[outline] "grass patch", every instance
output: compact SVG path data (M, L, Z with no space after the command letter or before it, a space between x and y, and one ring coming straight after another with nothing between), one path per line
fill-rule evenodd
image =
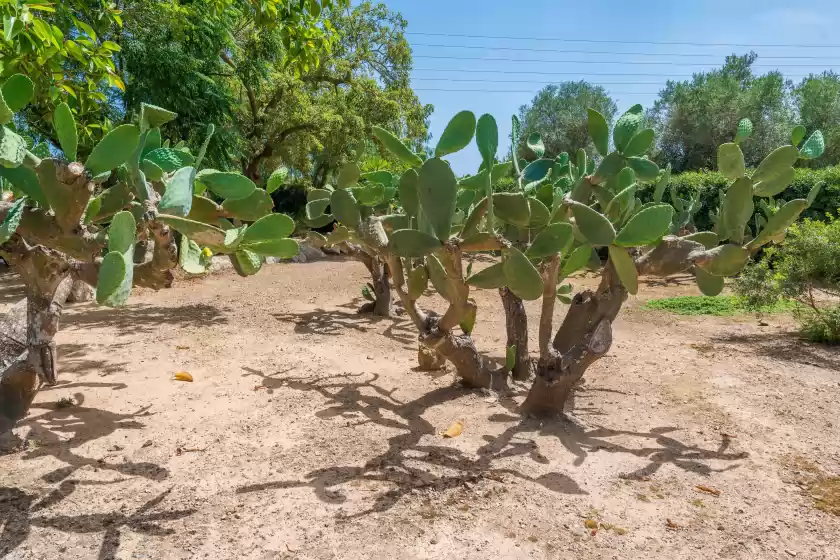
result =
M644 304L643 309L663 310L682 315L697 315L730 316L754 312L745 308L737 296L680 296L676 297L653 299ZM778 313L791 311L797 307L796 301L782 301L757 309L761 313Z

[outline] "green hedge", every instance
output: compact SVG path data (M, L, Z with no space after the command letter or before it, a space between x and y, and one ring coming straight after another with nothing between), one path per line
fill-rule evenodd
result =
M824 220L827 214L837 215L840 208L840 166L817 169L796 169L796 175L792 184L777 198L787 200L806 197L813 186L820 181L826 183L812 206L804 213L805 217ZM681 197L688 199L695 191L699 190L702 207L695 217L695 223L699 230L710 230L714 228L709 213L718 206L718 193L727 188L730 182L721 173L709 171L687 172L672 176L671 182ZM649 200L653 193L654 185L650 185L640 192L640 198L645 202Z

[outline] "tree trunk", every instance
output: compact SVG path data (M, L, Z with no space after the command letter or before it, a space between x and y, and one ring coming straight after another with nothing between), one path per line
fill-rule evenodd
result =
M458 335L438 329L435 323L439 321L439 316L431 320L433 324L427 331L421 332L419 339L421 344L440 355L453 364L457 374L465 385L475 388L483 388L500 391L507 389L507 373L503 367L496 367L486 358L480 355L471 337L465 334Z
M371 313L377 316L391 318L395 316L393 308L393 304L389 271L387 265L378 258L374 257L370 261L365 263L371 274L372 283L370 284L373 288L372 294L376 301L366 303L359 309L359 313Z
M526 311L522 300L505 287L499 289L505 312L506 318L507 347L515 346L516 350L516 357L512 373L514 379L522 381L527 380L531 375L531 361L529 356L528 327Z
M582 378L589 366L608 352L612 342L612 324L627 296L626 290L622 287L609 263L604 271L600 287L594 292L588 290L578 293L574 298L566 316L554 339L552 347L537 363L536 378L522 407L523 412L538 416L552 416L561 415L576 383Z

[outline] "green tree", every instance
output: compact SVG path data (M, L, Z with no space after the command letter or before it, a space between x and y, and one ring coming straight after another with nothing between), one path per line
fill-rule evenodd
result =
M794 103L799 114L800 123L809 131L818 129L822 130L825 137L826 150L822 156L811 162L811 167L822 167L840 164L840 75L828 70L820 75L812 75L804 79L793 91Z
M657 133L658 145L654 158L661 167L669 162L675 172L715 167L717 147L729 137L741 119L749 118L754 126L752 138L742 146L747 166L756 165L773 147L790 142L790 132L793 116L789 101L789 87L780 72L771 72L763 76L755 76L751 68L758 56L754 53L741 56L730 55L721 69L695 74L691 80L680 82L669 80L647 116Z
M546 86L534 98L530 104L520 107L519 116L522 126L520 154L532 159L534 155L525 145L529 136L538 133L542 138L547 156L554 157L562 152L575 154L579 148L584 148L590 157L597 153L587 130L587 108L597 109L611 123L617 110L617 105L602 86L592 85L585 81L578 81Z

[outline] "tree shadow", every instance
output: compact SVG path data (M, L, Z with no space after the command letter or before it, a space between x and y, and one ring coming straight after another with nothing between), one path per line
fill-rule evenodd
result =
M26 296L24 286L19 276L8 267L0 266L0 305L15 303Z
M641 276L640 281L645 285L651 287L668 287L687 286L695 283L694 275L688 274L686 275L677 275L665 277Z
M68 373L83 374L97 370L102 377L108 375L126 370L129 362L118 362L105 359L95 360L88 358L89 348L86 344L60 344L58 348L59 363L58 372L59 376ZM129 343L112 343L107 346L109 354L115 354L117 349L127 346ZM88 384L93 387L98 384ZM85 386L83 383L77 386Z
M161 522L184 518L194 513L195 509L154 511L170 492L171 488L142 505L133 513L119 512L52 516L39 513L66 501L80 486L108 486L138 476L157 481L163 480L169 476L168 470L156 464L147 462L108 462L107 457L98 459L82 456L73 450L122 429L142 429L145 425L139 420L150 415L146 406L132 413L122 414L83 406L84 396L78 392L75 396L78 406L64 407L56 403L38 403L31 408L44 410L25 419L19 426L30 428L27 439L35 443L34 447L22 452L21 461L32 460L49 455L66 465L41 476L41 481L57 485L42 498L13 487L0 487L0 524L4 528L0 538L0 556L9 553L25 541L33 526L50 528L65 532L84 533L103 532L103 538L97 559L103 560L116 558L122 533L126 529L152 536L171 535L175 530L161 526ZM124 476L115 480L103 481L74 479L69 477L84 467L116 472Z
M62 515L46 516L32 514L53 506L68 498L79 485L97 485L110 483L91 481L68 480L38 502L35 494L27 494L18 488L0 487L0 522L3 526L3 531L0 535L0 555L6 555L23 543L29 535L32 526L48 528L64 532L81 533L104 532L97 560L115 560L119 547L122 533L125 529L152 536L164 536L174 534L174 529L161 526L160 522L178 520L192 515L196 509L153 511L170 493L171 487L139 507L135 512L126 514L121 512L86 514L72 516Z
M324 336L339 336L351 330L363 333L375 332L374 326L382 322L387 322L389 326L380 334L401 344L407 349L416 350L418 334L413 330L411 322L406 319L378 317L372 315L318 308L312 311L304 312L274 313L274 318L281 322L293 324L295 334L302 334Z
M195 304L172 307L160 307L142 304L138 304L116 309L108 309L87 304L83 306L71 308L64 314L63 325L67 328L87 329L102 328L115 328L122 334L141 334L154 331L161 324L176 326L202 324L200 325L222 324L228 321L220 309L209 304Z
M535 435L556 437L575 457L574 464L581 465L591 453L601 450L647 458L648 464L629 476L649 476L668 463L703 475L716 471L703 462L709 460L733 461L747 457L747 453L727 453L729 442L724 442L716 451L685 444L667 434L678 428L665 427L643 432L610 429L602 427L582 428L573 423L560 421L546 422L510 414L495 414L489 420L499 422L517 422L498 436L483 436L486 442L474 456L445 445L436 445L425 436L437 436L435 427L422 416L429 409L464 395L465 390L456 386L438 388L412 401L402 402L377 384L378 375L350 374L312 378L278 376L286 372L269 375L251 368L244 368L248 374L260 377L264 386L274 389L286 388L299 391L316 393L326 400L326 407L315 413L320 418L343 417L353 427L371 423L401 431L389 439L387 450L367 460L364 465L332 465L310 471L300 480L281 480L244 486L237 489L237 493L296 488L311 488L319 499L326 503L341 504L348 500L341 487L353 481L372 481L385 484L390 487L376 496L372 506L342 518L354 518L389 510L406 496L424 489L443 490L466 485L485 479L503 482L510 478L540 485L554 492L565 494L587 494L574 480L562 472L551 472L535 477L499 463L503 458L524 457L544 466L550 462L539 450ZM606 438L630 436L651 442L638 449L620 445ZM719 470L727 470L738 465L732 465Z
M835 371L840 371L840 358L836 352L825 346L815 343L811 343L803 340L793 333L766 333L762 332L753 334L727 333L711 337L712 343L731 345L740 352L745 352L791 363L814 366Z

